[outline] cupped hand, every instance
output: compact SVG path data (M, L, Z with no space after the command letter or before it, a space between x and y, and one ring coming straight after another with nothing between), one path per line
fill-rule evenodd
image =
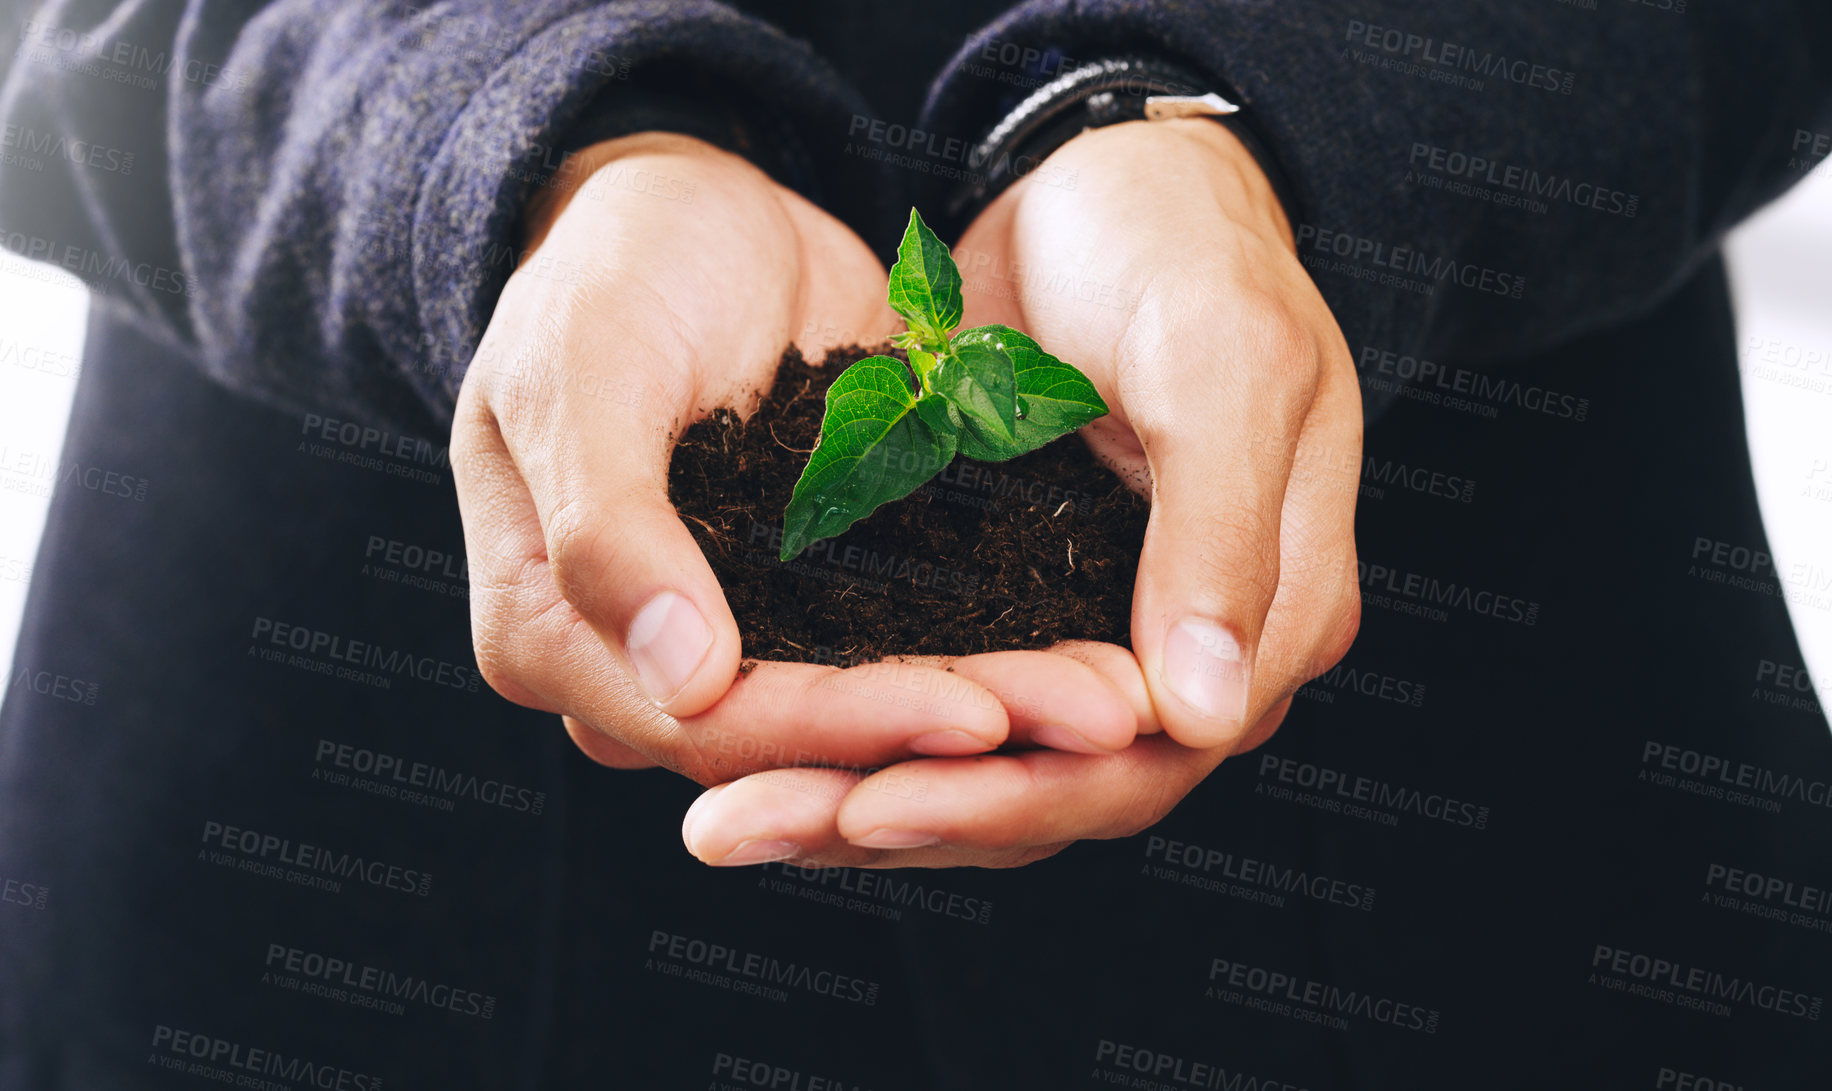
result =
M1230 753L1229 747L1189 748L1162 731L1137 660L1118 645L1079 642L1059 645L1048 654L1084 663L1123 696L1137 740L1115 753L1074 753L1048 749L1008 750L980 756L907 760L881 769L787 768L757 772L705 791L686 814L681 834L690 852L708 863L731 865L790 858L800 865L878 868L975 866L1015 868L1052 855L1078 840L1131 837L1161 820ZM1291 703L1288 696L1271 708L1239 743L1245 750L1274 733Z
M1238 140L1210 120L1122 124L1081 134L987 208L956 247L969 325L998 322L1021 329L1092 378L1112 412L1081 431L1096 454L1152 502L1134 594L1131 651L1107 644L1066 644L1054 652L1082 660L1127 697L1137 741L1110 756L1038 751L908 761L868 775L842 770L788 769L756 773L702 795L682 827L689 850L712 863L740 841L794 845L802 862L866 867L1015 866L1050 855L1078 839L1129 836L1157 822L1225 758L1263 743L1281 724L1296 689L1337 662L1355 638L1361 612L1352 519L1360 477L1361 405L1351 355L1330 312L1298 260L1290 224L1263 173Z
M968 230L957 249L969 323L1000 322L1019 328L1090 376L1112 410L1082 431L1093 452L1152 501L1132 603L1132 641L1157 718L1172 738L1193 748L1232 747L1282 699L1342 658L1357 632L1360 604L1353 522L1361 465L1361 402L1352 356L1330 311L1297 258L1291 227L1262 170L1230 131L1208 119L1126 123L1082 133L992 204Z
M962 674L914 664L871 664L844 670L807 664L764 663L740 674L741 636L713 572L667 497L667 471L674 441L687 426L721 405L749 413L772 377L783 346L794 340L811 360L841 340L875 340L898 327L884 300L886 273L868 249L844 226L738 157L682 135L649 133L607 141L579 153L527 211L526 252L510 278L461 387L450 446L470 568L473 641L481 672L497 692L517 703L562 714L573 740L596 761L619 767L666 766L709 785L757 770L814 763L865 769L915 755L964 755L1031 739L1033 730L1073 719L1088 750L1119 749L1131 741L1132 719L1112 686L1081 664L1036 652L991 657Z

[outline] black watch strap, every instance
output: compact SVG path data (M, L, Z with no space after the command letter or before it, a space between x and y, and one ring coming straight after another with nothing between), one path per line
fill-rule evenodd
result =
M1296 211L1289 182L1277 161L1232 100L1175 64L1139 57L1120 57L1080 66L1032 92L969 153L970 177L952 190L944 207L946 228L957 236L980 211L1015 181L1037 167L1050 154L1084 130L1131 120L1160 120L1168 117L1206 116L1227 127L1241 141L1265 173L1288 216L1295 219Z

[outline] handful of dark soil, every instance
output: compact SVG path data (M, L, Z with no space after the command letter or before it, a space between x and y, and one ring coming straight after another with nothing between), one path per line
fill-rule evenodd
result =
M874 352L854 346L829 353L824 368L811 367L792 346L783 357L774 384L747 425L725 409L685 431L672 454L670 496L717 574L742 633L746 657L851 664L894 654L956 654L1046 647L1063 639L1089 639L1129 646L1131 598L1136 568L1149 508L1071 436L1004 463L982 463L960 458L908 498L886 505L836 538L816 542L791 562L780 562L782 513L820 432L826 388L846 367Z

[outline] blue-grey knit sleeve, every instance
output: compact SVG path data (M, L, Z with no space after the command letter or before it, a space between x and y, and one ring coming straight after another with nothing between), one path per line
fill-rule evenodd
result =
M1445 358L1478 364L1522 358L1652 308L1708 258L1725 231L1802 176L1826 150L1832 104L1832 5L1822 0L1619 0L1485 4L1461 0L1035 0L1015 8L967 43L935 86L924 111L924 128L971 137L987 132L1030 87L1078 63L1132 53L1178 62L1240 101L1294 185L1300 255L1339 321L1364 372L1403 373L1408 359ZM1368 385L1370 413L1392 396L1396 382Z
M712 0L451 0L419 6L370 0L132 0L116 3L14 3L0 35L6 69L0 112L10 144L0 162L0 233L13 253L62 265L89 283L99 305L121 308L194 356L223 382L273 402L387 420L447 418L471 353L516 258L517 217L531 191L563 164L569 129L608 110L658 72L676 83L738 88L754 113L793 131L838 132L861 107L840 79L801 44ZM678 184L662 197L691 200Z

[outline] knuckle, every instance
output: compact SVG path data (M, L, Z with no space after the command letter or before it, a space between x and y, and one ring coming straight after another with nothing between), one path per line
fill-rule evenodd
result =
M1322 352L1313 331L1291 303L1258 289L1252 289L1238 302L1224 322L1229 332L1233 365L1249 376L1256 387L1276 393L1274 409L1278 419L1295 419L1295 415L1316 399L1323 373Z
M611 554L606 533L609 523L581 499L568 499L557 509L546 527L545 536L552 579L564 598L582 612L589 608L591 589L601 578Z
M1130 429L1140 446L1147 452L1162 451L1173 443L1181 431L1190 423L1187 412L1179 415L1173 399L1158 396L1125 398L1126 426ZM1141 357L1128 355L1119 367L1118 380L1122 389L1139 385L1128 373L1139 370Z
M1236 608L1240 605L1271 603L1278 587L1280 569L1277 547L1277 529L1266 515L1250 508L1224 514L1195 513L1180 522L1178 538L1198 544L1190 559L1199 585L1216 593L1227 607Z
M668 753L662 763L666 768L704 787L710 787L730 781L743 774L732 771L723 771L691 751L673 750Z
M1282 617L1281 633L1293 636L1296 640L1280 639L1286 650L1278 652L1263 644L1256 659L1255 674L1279 695L1287 695L1335 667L1349 652L1358 636L1362 613L1362 603L1352 561L1346 579L1337 577L1338 568L1334 565L1295 575L1301 580L1291 599L1274 605L1273 612Z
M514 700L506 690L513 685L508 657L500 651L495 641L480 634L474 638L474 655L479 672L486 684L499 694L509 699Z
M624 770L633 770L653 767L655 763L610 731L601 729L593 723L568 715L562 715L562 721L569 736L582 753L595 763L608 768Z
M1121 839L1137 836L1165 819L1182 798L1182 791L1173 791L1156 782L1145 782L1136 787L1109 827L1109 831L1102 835L1103 839Z
M522 682L523 674L519 656L506 644L504 639L480 631L473 637L474 653L479 673L490 688L505 699L519 705L534 706L539 699Z
M1103 839L1125 839L1137 836L1155 824L1155 820L1146 815L1128 816L1115 824L1107 833Z
M996 781L988 789L989 797L1014 801L1042 798L1043 787L1029 766L1018 760L1002 759L996 765ZM1020 850L1027 845L1030 834L1029 823L1021 819L1013 820L1008 819L980 823L973 831L972 841L980 849L997 853Z
M1316 341L1300 312L1283 296L1262 288L1248 287L1236 293L1232 329L1242 348L1252 354L1256 363L1288 368L1313 375L1318 369L1320 356Z
M769 760L776 748L768 742L735 733L713 724L689 724L676 721L677 729L667 734L660 758L664 766L674 772L707 787L731 781L750 773L786 764Z
M1026 842L1026 833L1016 828L1016 824L1003 822L996 824L985 824L972 832L971 843L977 850L995 853L1004 853L1022 849Z
M514 703L537 708L549 708L542 691L554 678L548 666L570 641L570 628L579 621L547 587L545 570L540 557L511 558L485 553L473 571L471 591L472 646L479 673L495 692Z
M455 478L463 479L482 466L484 445L482 435L483 429L489 426L487 417L476 404L477 395L462 390L454 414L454 426L451 431L448 456Z
M996 869L1012 869L1026 866L1057 854L1070 845L1072 840L1050 844L1022 846L1005 852L981 863L980 866Z
M522 682L524 658L519 649L522 639L522 629L515 620L520 611L522 588L518 578L506 579L474 578L471 592L473 651L480 675L495 692L516 704L531 704L532 693Z
M1287 697L1283 699L1284 709L1277 706L1250 731L1245 732L1228 743L1227 759L1237 758L1254 750L1263 745L1276 735L1282 724L1291 698Z
M1358 636L1363 607L1357 584L1346 584L1337 596L1337 601L1329 612L1331 622L1323 646L1326 660L1325 671L1333 666L1346 656Z
M1106 835L1105 839L1123 839L1137 836L1159 823L1167 816L1169 808L1160 808L1154 804L1147 809L1129 813L1119 820L1111 832Z
M478 360L488 363L482 394L498 420L519 423L540 429L544 419L550 415L553 395L554 376L558 373L559 361L554 358L554 351L537 343L524 342L511 349L490 344L488 354L480 347Z

